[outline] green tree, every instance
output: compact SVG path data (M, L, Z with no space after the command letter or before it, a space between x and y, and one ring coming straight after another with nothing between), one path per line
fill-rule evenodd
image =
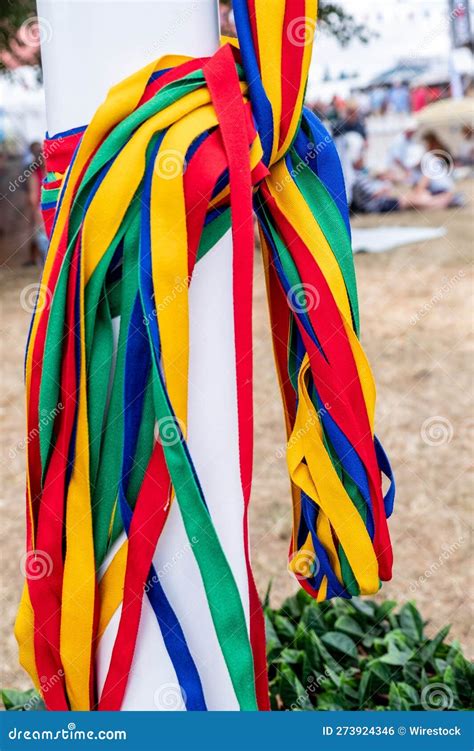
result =
M0 0L0 54L7 53L14 59L19 59L18 53L21 52L21 42L17 36L19 30L21 26L27 19L36 15L36 5L35 0ZM5 65L0 57L0 69Z

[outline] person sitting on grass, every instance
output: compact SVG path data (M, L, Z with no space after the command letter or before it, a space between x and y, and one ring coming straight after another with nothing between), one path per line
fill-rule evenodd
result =
M371 176L365 165L365 141L358 133L352 132L345 135L347 152L354 172L352 187L352 195L351 210L356 213L388 213L408 209L438 209L447 208L453 200L453 193L449 192L432 195L428 188L420 182L408 190L404 195L396 196L390 181Z

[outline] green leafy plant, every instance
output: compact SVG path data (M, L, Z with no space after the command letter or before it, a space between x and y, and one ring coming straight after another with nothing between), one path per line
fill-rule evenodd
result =
M458 643L445 644L450 627L445 625L432 640L424 635L425 624L414 603L410 602L397 609L396 603L391 601L381 603L357 598L350 600L336 600L317 604L302 590L288 600L276 611L269 606L267 594L265 609L271 702L272 710L402 710L465 709L472 708L474 668L464 656Z
M425 622L413 602L398 607L394 601L379 603L369 600L335 600L318 604L302 591L287 599L279 609L270 608L268 592L264 605L267 635L267 648L271 704L272 710L401 710L472 709L474 669L457 642L445 643L450 627L445 625L431 640L424 635ZM44 704L33 688L28 691L2 690L0 694L6 710L44 710Z
M34 688L25 691L21 691L14 689L1 689L0 694L5 710L26 711L44 710L45 706L42 700Z

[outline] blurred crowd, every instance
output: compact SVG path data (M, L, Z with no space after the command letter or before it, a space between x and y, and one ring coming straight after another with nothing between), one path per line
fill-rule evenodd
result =
M362 89L356 90L351 94L351 105L346 102L343 97L336 95L332 98L331 102L327 104L321 101L316 101L311 105L319 117L334 122L345 118L346 112L348 106L355 106L363 117L370 115L379 116L390 114L406 115L419 112L428 105L445 97L449 89L445 86L440 85L430 86L410 86L407 82L395 81L394 83L370 87L366 90Z
M385 91L383 103L377 90L368 94L360 93L358 97L352 97L347 101L335 95L328 105L318 102L308 104L325 125L333 137L343 166L348 200L352 210L357 213L383 213L412 208L427 210L460 206L464 205L464 196L455 190L456 177L468 175L474 165L474 130L468 123L460 128L460 141L457 145L455 153L451 145L436 130L420 129L416 117L412 114L413 104L407 88L397 85ZM371 137L369 123L374 124L379 116L390 113L400 116L401 132L396 133L385 151L385 159L375 170L368 167L367 158Z

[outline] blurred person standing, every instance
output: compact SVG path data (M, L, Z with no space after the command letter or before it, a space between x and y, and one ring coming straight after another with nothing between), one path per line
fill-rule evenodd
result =
M386 92L383 87L379 86L375 86L370 93L370 108L372 113L378 115L382 114L386 100Z
M408 165L410 150L415 141L417 127L417 123L414 118L410 118L406 123L403 132L395 138L387 153L387 176L396 182L408 179L410 174L410 166Z
M474 166L474 129L468 125L464 125L462 129L462 143L459 149L456 162L463 166Z
M429 103L428 94L427 88L423 86L419 86L412 89L410 94L411 104L411 109L414 113L418 112L422 109Z
M386 213L415 208L421 210L448 208L453 205L454 194L450 191L432 194L425 178L421 179L417 184L402 195L395 195L391 181L372 176L367 169L365 162L366 143L358 133L353 132L345 135L346 151L347 157L353 169L351 191L351 210L358 213ZM417 144L418 153L422 152L422 147Z
M359 104L355 99L351 99L346 103L346 107L341 116L334 124L333 129L333 134L335 138L341 137L348 133L353 132L358 133L365 141L367 138L367 132L364 120L360 111Z
M48 245L48 241L43 222L41 211L41 188L45 172L44 163L44 158L41 144L37 142L30 143L29 153L25 161L27 165L25 168L27 199L28 220L31 230L28 259L22 264L25 266L33 266L44 262Z
M398 114L410 114L410 98L408 86L399 81L397 81L389 92L389 105L392 112Z

